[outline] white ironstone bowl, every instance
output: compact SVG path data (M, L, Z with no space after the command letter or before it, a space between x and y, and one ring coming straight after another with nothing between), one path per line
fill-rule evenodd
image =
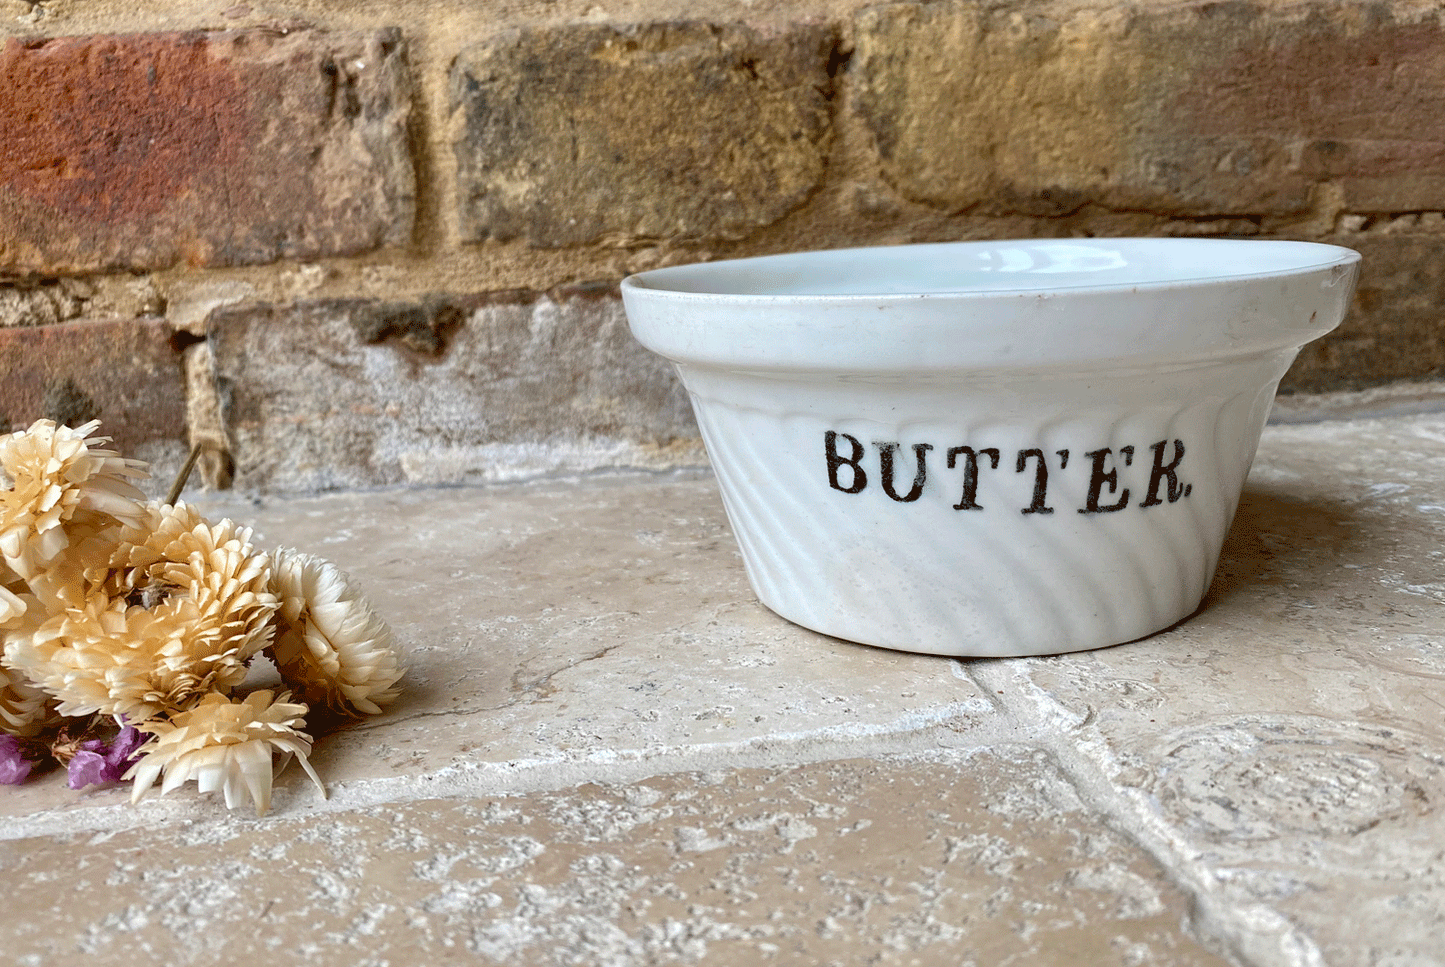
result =
M621 287L632 330L642 345L674 361L692 402L753 587L764 604L798 624L838 637L888 648L960 656L1010 656L1061 653L1130 641L1166 628L1196 610L1209 585L1278 383L1301 346L1340 323L1357 279L1359 255L1349 249L1302 242L1177 239L1115 239L960 243L813 252L665 268L630 276Z

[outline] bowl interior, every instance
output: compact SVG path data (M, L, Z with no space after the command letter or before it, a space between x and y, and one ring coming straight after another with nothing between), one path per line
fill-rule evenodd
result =
M1094 288L1138 288L1290 274L1358 259L1357 253L1339 247L1307 242L1203 239L1072 239L950 243L817 251L672 267L643 273L630 280L633 285L649 290L708 295L816 297L987 293Z

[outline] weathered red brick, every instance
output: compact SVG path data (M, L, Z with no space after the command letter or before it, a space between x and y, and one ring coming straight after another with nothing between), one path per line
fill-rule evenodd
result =
M1352 212L1445 209L1445 24L1439 11L1380 3L1314 3L1284 7L1246 1L1072 12L1044 4L994 6L950 0L938 3L901 3L869 8L858 15L854 103L874 138L884 174L904 195L946 209L1060 215L1091 205L1185 216L1285 215L1309 208L1317 184L1335 182Z
M0 54L0 272L16 275L160 268L180 262L209 266L264 263L280 258L348 254L409 241L414 215L414 173L406 141L411 92L399 32L250 31L71 37L38 41L7 40Z
M147 444L162 442L184 445L186 438L186 403L180 352L173 346L171 325L160 318L107 320L82 320L53 325L0 329L0 425L0 429L23 427L42 417L73 425L97 418L102 420L102 433L111 436L124 454L139 455Z

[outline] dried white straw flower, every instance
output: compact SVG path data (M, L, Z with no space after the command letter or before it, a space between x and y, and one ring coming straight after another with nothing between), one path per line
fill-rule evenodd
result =
M53 708L50 696L19 674L0 667L0 732L23 738L33 737L45 729L58 724L61 720Z
M69 547L79 531L92 531L117 522L135 524L143 518L143 494L131 484L129 479L146 476L143 462L128 460L98 444L108 443L108 438L86 439L100 424L97 420L74 429L41 419L27 429L0 436L0 470L5 475L0 487L0 557L16 574L29 581Z
M23 738L31 737L60 721L48 694L31 683L23 673L12 671L0 665L0 732ZM16 593L0 583L0 658L3 658L11 637L21 638L33 633L34 627L43 616L39 614L38 602L28 593Z
M273 755L282 754L281 769L294 754L324 797L327 792L308 760L312 739L298 728L304 724L305 705L288 703L289 693L283 693L273 702L273 692L262 689L236 702L216 693L207 694L192 710L175 714L170 720L141 723L136 728L155 737L143 749L143 757L126 776L133 779L132 802L138 801L163 772L162 796L194 778L201 792L222 791L228 808L237 808L248 794L260 816L269 810L273 781Z
M253 548L250 531L225 519L216 525L176 499L198 452L194 450L166 503L147 503L130 480L145 476L144 465L102 447L107 438L88 439L98 421L73 429L42 419L23 431L0 435L0 784L18 784L49 757L66 764L71 788L133 778L133 802L161 781L162 795L193 779L202 792L222 792L230 809L249 799L263 815L270 807L274 778L294 754L324 797L325 789L309 761L313 739L303 730L309 705L262 690L232 701L255 655L270 649L282 676L311 705L349 716L378 713L398 696L402 673L390 632L343 573L329 562L284 549L272 557ZM94 717L78 726L66 717ZM137 752L142 732L151 736Z
M0 582L0 631L8 630L21 626L31 607L23 595L23 588L13 590Z
M346 715L378 714L400 694L399 679L403 676L390 629L371 609L347 575L329 561L285 547L272 554L272 588L281 601L276 617L277 633L270 652L284 681L308 704Z
M209 692L227 693L244 679L250 659L269 643L277 600L269 590L269 559L250 545L250 531L227 520L212 525L185 504L172 505L148 504L142 526L125 528L104 564L86 569L83 603L50 616L30 635L11 635L5 662L59 699L62 714L83 715L97 712L140 720L187 708Z

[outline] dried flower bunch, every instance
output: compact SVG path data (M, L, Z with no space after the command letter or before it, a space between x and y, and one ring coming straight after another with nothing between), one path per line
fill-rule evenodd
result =
M132 780L135 802L160 778L162 795L194 778L201 791L221 791L232 809L249 797L260 815L269 808L274 775L294 756L325 794L309 759L313 739L304 729L308 712L344 718L378 714L398 696L402 670L389 632L343 572L328 562L290 549L262 552L252 545L250 530L226 520L213 524L183 502L148 502L132 481L147 475L144 465L106 448L96 421L74 429L45 420L0 438L0 781L14 785L51 760L66 766L71 787ZM257 655L270 658L289 691L238 693Z

